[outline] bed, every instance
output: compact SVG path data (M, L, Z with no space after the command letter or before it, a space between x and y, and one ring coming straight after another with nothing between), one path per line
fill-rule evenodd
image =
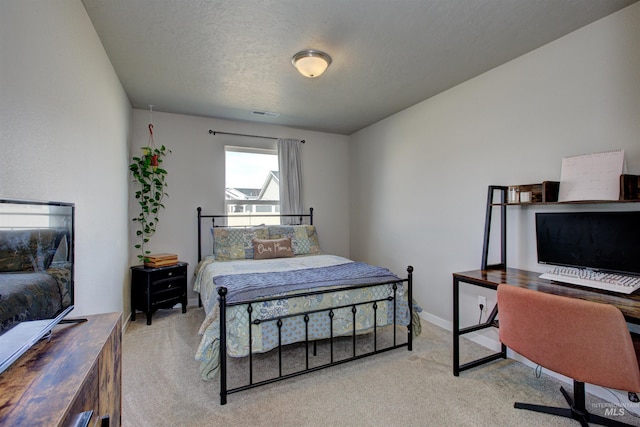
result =
M206 380L220 378L220 403L225 404L229 394L402 347L412 350L412 339L419 331L419 323L412 300L412 266L407 267L407 276L404 280L385 268L354 261L343 257L322 253L313 221L313 210L308 214L289 216L296 219L296 225L262 225L241 227L227 227L225 221L230 217L223 215L206 215L198 208L198 263L195 274L194 290L198 293L206 315L199 332L202 338L196 354L202 378ZM273 378L256 379L254 361L260 355L274 352L278 355L278 368ZM238 358L246 359L247 383L234 387L227 387L227 364ZM304 361L301 367L286 371L282 356L287 348L297 346L302 349ZM326 362L316 361L318 342L329 350ZM203 255L202 242L206 236L211 242L210 255ZM339 349L346 342L352 345L346 356L341 355ZM212 222L203 236L202 221L209 218ZM365 335L369 345L359 349L357 342Z

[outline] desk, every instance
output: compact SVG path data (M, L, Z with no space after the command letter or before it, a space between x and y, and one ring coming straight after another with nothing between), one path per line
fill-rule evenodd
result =
M598 290L591 290L567 284L562 284L539 278L540 273L510 268L466 271L453 274L453 376L458 376L460 372L501 358L506 358L506 346L502 345L501 351L477 360L461 365L459 361L460 351L459 340L461 335L472 332L492 327L498 327L498 321L496 317L498 313L497 306L493 309L486 322L461 329L459 321L459 286L461 282L490 289L496 289L499 284L508 284L547 293L614 305L621 310L627 322L636 324L640 324L640 296L637 292L631 295L626 295Z

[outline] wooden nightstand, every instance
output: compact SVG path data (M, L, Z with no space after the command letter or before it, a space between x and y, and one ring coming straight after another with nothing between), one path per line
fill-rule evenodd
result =
M182 313L186 313L187 301L187 268L188 264L183 262L178 262L177 264L164 267L152 268L148 268L141 265L137 266L131 267L131 320L136 321L136 310L140 310L146 313L147 321L147 325L151 325L151 319L153 312L161 308L170 308L179 303L182 304Z

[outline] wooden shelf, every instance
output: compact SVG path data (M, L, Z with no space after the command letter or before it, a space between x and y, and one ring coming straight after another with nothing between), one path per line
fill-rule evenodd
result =
M634 200L591 200L579 201L549 202L513 203L491 203L491 206L499 207L502 206L533 206L556 205L573 205L596 204L616 204L635 203L639 203L640 199L636 199Z
M567 204L590 204L619 203L640 202L640 175L634 175L624 174L620 176L620 191L618 200L586 200L558 202L560 182L554 181L545 181L541 183L520 185L511 185L507 187L503 187L493 186L497 189L500 188L506 193L502 203L491 203L490 206L513 206L544 205ZM527 201L522 201L524 193ZM516 199L518 202L509 202Z
M620 175L620 200L589 200L558 202L559 182L546 181L542 183L517 186L489 186L486 207L483 246L481 266L482 271L488 268L506 268L506 239L507 229L506 224L507 208L513 206L521 206L525 207L532 206L570 205L605 204L617 204L636 203L640 202L639 194L640 175ZM493 207L500 207L500 262L493 265L488 264L490 237L492 225ZM531 202L508 203L508 191L513 188L524 189L531 192ZM501 202L494 203L494 196L497 191Z

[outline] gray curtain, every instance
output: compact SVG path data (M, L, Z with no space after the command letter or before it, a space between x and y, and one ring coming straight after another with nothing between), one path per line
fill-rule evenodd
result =
M280 204L281 206L281 214L298 214L302 213L302 176L300 154L301 141L289 139L278 139L277 143L278 147ZM282 224L290 224L295 222L296 218L282 218Z

